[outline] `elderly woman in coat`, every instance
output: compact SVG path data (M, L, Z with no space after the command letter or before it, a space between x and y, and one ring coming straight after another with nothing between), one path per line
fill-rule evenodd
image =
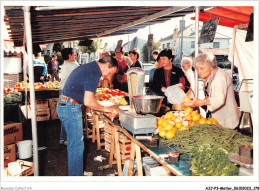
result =
M191 101L183 103L187 106L192 107L202 106L206 106L207 117L212 117L216 119L220 125L226 128L230 128L232 129L236 128L239 123L239 119L240 113L236 102L234 93L232 80L229 74L220 68L217 67L216 59L214 55L210 53L201 53L197 57L193 59L193 65L197 72L200 77L204 80L204 84L203 88L205 96L203 100L197 98L193 98Z

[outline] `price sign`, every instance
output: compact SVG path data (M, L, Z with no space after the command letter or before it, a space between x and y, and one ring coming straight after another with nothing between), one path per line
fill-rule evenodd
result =
M173 38L172 51L172 55L175 55L176 57L176 52L177 42L178 32L178 28L175 28L173 34Z
M245 42L252 41L254 40L253 36L255 35L253 35L254 21L253 23L254 19L254 13L251 13L250 18L250 20L248 26L246 37Z
M117 45L115 51L116 52L120 52L121 51L122 41L124 40L118 40Z
M130 50L133 50L135 47L136 42L137 38L138 37L135 37L132 42L132 45Z
M148 48L147 46L148 50L152 50L153 38L153 34L149 34L148 37Z
M202 28L200 35L199 41L198 43L200 44L213 42L214 40L215 35L217 27L219 20L219 18L215 18L217 19L214 19L204 22Z

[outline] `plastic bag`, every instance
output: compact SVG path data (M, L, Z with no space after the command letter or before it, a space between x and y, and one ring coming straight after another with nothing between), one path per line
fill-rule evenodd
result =
M167 97L168 102L172 104L181 104L183 102L183 98L187 96L186 95L185 93L182 89L178 88L183 85L179 83L180 84L172 85L174 86L170 86L164 91L166 92L164 92Z

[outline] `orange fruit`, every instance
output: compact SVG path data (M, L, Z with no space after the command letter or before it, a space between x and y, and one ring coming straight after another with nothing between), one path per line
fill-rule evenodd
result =
M168 125L169 122L167 120L163 120L162 125L163 127L164 125L164 127Z
M196 111L192 111L191 114L191 116L197 115L197 112Z
M196 124L197 123L193 122L189 125L191 126L196 125Z
M197 122L200 124L207 124L207 119L203 118L202 118Z
M171 120L176 121L174 120L178 117L174 115L173 115L171 119Z
M182 127L182 122L177 122L175 125L176 128L179 129Z
M186 124L185 126L182 126L180 130L180 131L185 130L189 130L189 128Z
M218 124L217 120L213 118L209 118L208 121L212 122L210 123L213 124Z
M195 122L199 121L201 117L198 113L197 115L192 116L192 120Z
M159 129L159 136L161 137L165 137L166 135L166 131L165 130L161 130L161 132Z
M163 120L164 119L158 118L157 122L158 126L162 124Z
M168 131L169 130L173 129L174 125L173 127L173 124L169 123L163 128Z
M172 112L167 112L165 115L166 119L170 119L174 116Z
M175 135L175 132L171 130L170 130L168 131L167 131L165 136L167 140L168 139L172 139Z
M194 110L190 107L188 107L183 110L187 113L190 113Z
M191 101L190 97L184 97L183 100L183 102L187 102Z
M186 114L185 119L190 120L192 120L192 116L191 115L187 115Z

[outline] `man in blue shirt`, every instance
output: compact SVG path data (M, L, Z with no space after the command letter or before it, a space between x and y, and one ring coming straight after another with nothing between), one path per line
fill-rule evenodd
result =
M91 109L106 112L112 112L116 111L114 107L105 107L99 104L95 98L95 93L99 83L101 75L103 77L111 76L115 74L117 70L118 66L116 59L109 55L107 55L100 59L98 62L94 61L90 63L81 65L72 71L69 77L66 82L58 101L57 106L57 112L59 117L63 124L66 131L67 137L68 165L69 172L69 176L83 176L83 155L84 147L83 130L83 126L81 106L83 104L87 107Z

